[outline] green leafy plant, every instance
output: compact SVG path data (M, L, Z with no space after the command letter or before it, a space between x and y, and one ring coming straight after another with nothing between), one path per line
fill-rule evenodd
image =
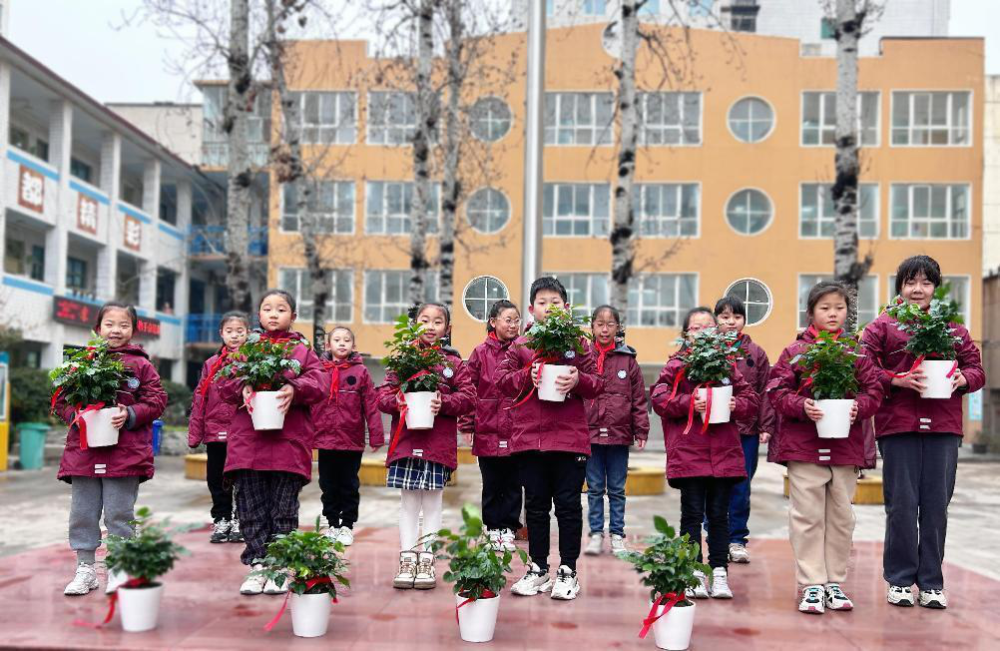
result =
M166 408L161 418L166 425L177 426L186 426L188 423L188 410L191 404L192 396L192 391L187 385L166 380L161 380L162 386L167 395L167 403Z
M57 393L69 404L75 406L86 406L103 402L106 407L113 406L117 400L117 392L130 373L117 354L110 351L108 342L95 334L84 348L76 349L68 353L64 362L50 372L49 376L52 382L53 396Z
M525 565L529 559L522 549L515 552L493 550L479 511L476 507L466 504L462 510L463 525L457 533L444 528L432 535L431 550L436 553L439 560L448 560L448 569L443 575L444 580L453 584L453 593L475 600L490 594L498 596L506 584L506 575L512 571L510 564L516 554Z
M885 311L892 318L896 320L898 329L910 336L904 349L917 357L950 360L956 358L955 345L961 342L961 337L955 335L952 325L964 323L958 303L950 297L950 285L946 284L936 289L928 310L923 310L919 305L907 302L900 296L895 297Z
M311 531L296 530L287 534L277 535L267 548L267 556L262 559L255 559L254 563L262 564L263 568L254 573L274 581L280 588L288 581L288 589L296 594L327 594L336 599L338 586L350 587L350 580L345 576L348 564L343 558L344 547L341 543L333 541L320 531L320 520L317 516L315 529Z
M586 325L588 319L574 316L569 308L551 308L547 314L544 320L533 323L527 333L525 346L534 351L541 357L561 359L570 351L580 355L584 350L583 341L591 336L582 326Z
M142 581L149 587L157 585L155 581L173 568L175 562L181 555L186 554L188 550L172 541L172 535L181 530L169 531L154 522L149 508L143 507L136 511L136 518L132 523L135 528L135 535L130 538L113 535L108 536L106 562L108 569L125 573L130 577Z
M664 518L657 515L653 519L656 535L648 539L648 545L642 552L632 551L622 556L642 576L641 583L650 588L650 598L653 602L659 597L671 593L681 595L682 599L676 606L687 606L692 604L684 597L686 588L695 588L700 580L694 574L697 570L708 575L712 571L707 565L697 562L698 544L690 541L687 533L678 537L674 528L670 526Z
M301 369L300 361L290 358L297 344L293 341L275 341L262 336L255 331L230 359L230 363L220 369L217 376L239 379L243 384L251 386L254 391L272 391L280 388L287 383L287 372L297 376Z
M713 327L696 333L692 340L679 340L681 347L677 354L684 363L686 376L689 381L695 384L722 385L729 384L736 363L745 353L738 344L738 336L736 332L724 333Z
M41 369L23 367L10 369L10 393L11 419L13 423L35 422L52 424L54 422L49 414L50 404L48 397L51 387L51 382L48 372Z
M424 325L412 321L404 313L396 321L393 338L385 343L390 352L383 360L387 370L394 372L400 383L401 392L436 392L440 379L438 374L433 372L435 368L446 364L446 359L439 347L420 346L419 342L424 330Z
M862 356L858 353L859 345L857 339L847 336L836 338L830 331L821 331L817 338L797 359L796 363L803 371L803 376L808 378L809 388L814 399L820 400L829 399L844 399L855 396L859 388L859 384L855 374L855 361Z

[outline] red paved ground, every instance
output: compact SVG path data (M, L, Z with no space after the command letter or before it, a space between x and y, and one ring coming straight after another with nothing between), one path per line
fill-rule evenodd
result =
M116 619L103 630L92 630L70 626L76 617L98 622L107 610L103 592L72 598L60 594L72 571L72 556L65 546L49 547L0 560L0 647L48 648L211 649L241 648L432 649L460 647L452 595L446 586L426 592L392 590L397 535L394 529L361 529L351 551L353 589L335 605L327 637L308 640L293 637L289 613L269 635L260 629L280 607L282 597L241 597L237 591L244 572L238 562L239 545L210 545L204 532L184 534L181 541L192 551L167 578L159 629L149 633L124 634ZM787 541L752 542L753 563L732 568L730 583L736 594L734 601L699 601L692 649L904 649L1000 649L1000 621L994 609L999 583L951 565L945 569L953 607L946 611L895 608L885 604L880 568L881 545L857 543L851 581L845 586L857 605L855 612L808 616L795 611L790 547ZM629 566L608 556L581 559L579 568L584 592L575 602L555 602L546 597L518 598L504 594L493 649L655 649L651 635L644 641L635 637L646 610L646 597Z

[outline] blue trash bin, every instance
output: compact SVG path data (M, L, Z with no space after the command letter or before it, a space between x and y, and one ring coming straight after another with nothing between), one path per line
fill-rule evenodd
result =
M152 444L154 456L159 455L162 438L162 429L164 424L162 420L157 419L153 421L152 438Z

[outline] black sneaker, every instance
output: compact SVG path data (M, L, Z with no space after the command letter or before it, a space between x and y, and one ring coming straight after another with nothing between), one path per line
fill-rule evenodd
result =
M228 542L233 543L244 543L244 537L240 530L239 520L231 520L230 529L228 535Z
M213 526L213 531L210 539L210 543L223 543L228 542L231 526L230 521L223 519L215 522Z

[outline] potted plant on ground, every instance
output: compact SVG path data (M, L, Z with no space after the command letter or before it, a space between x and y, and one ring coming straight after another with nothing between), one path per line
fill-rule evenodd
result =
M629 562L642 577L641 583L649 588L650 607L639 634L644 639L652 627L658 648L674 651L682 651L689 647L695 616L695 602L686 598L686 589L697 587L699 580L695 575L696 570L707 574L712 571L708 566L697 561L698 550L697 544L690 541L687 534L677 537L674 529L660 516L654 516L653 521L657 534L648 540L648 546L642 551L632 551L620 557Z
M731 400L733 393L731 379L737 360L744 354L738 343L737 332L724 333L714 328L699 331L691 340L681 340L682 346L678 354L684 363L683 376L696 386L696 390L692 397L692 410L695 397L704 399L708 402L706 410L702 415L703 431L711 424L724 423L729 422L731 414Z
M537 390L540 401L565 402L566 394L556 390L555 381L559 376L569 374L571 366L557 363L565 359L569 360L584 352L583 342L588 336L581 326L585 321L575 318L570 308L551 308L543 321L533 323L526 334L525 346L535 352L532 363L538 362L540 366L540 376Z
M439 554L437 558L448 561L448 569L443 576L444 580L453 584L456 602L456 618L462 640L470 642L488 642L493 639L499 607L501 590L506 586L506 574L511 572L510 564L515 554L526 564L528 555L521 549L515 552L494 550L482 521L479 510L469 504L462 509L463 525L458 533L445 529L428 536L433 538L430 549Z
M117 393L122 384L130 376L127 368L117 355L110 352L108 342L95 334L85 347L69 352L65 361L49 373L53 389L51 404L53 411L59 397L76 410L76 415L71 424L79 428L81 448L114 446L118 443L119 430L111 426L111 418L119 412L117 405Z
M383 360L387 370L394 373L399 383L399 393L405 405L401 418L409 430L423 430L433 428L434 416L430 408L430 402L436 394L440 378L435 369L447 362L439 346L420 346L419 342L424 329L423 325L410 320L407 315L402 315L397 319L393 338L385 343L390 352Z
M817 406L823 413L823 417L815 423L819 438L835 439L848 438L852 424L850 414L859 385L855 373L855 363L859 356L859 342L855 338L847 336L838 337L828 331L821 331L815 341L798 356L797 365L803 369L803 388L808 387Z
M348 563L342 557L344 549L343 545L330 539L321 532L319 518L317 518L315 530L309 531L296 530L276 537L267 547L267 557L253 561L264 566L258 573L281 587L288 583L288 590L285 601L276 617L264 627L268 632L274 627L282 616L290 598L291 602L293 634L300 637L319 637L326 634L332 603L336 603L338 586L349 587L350 583L345 575Z
M897 321L897 328L910 336L904 349L917 359L908 373L920 367L925 379L925 387L920 397L934 399L946 399L952 396L952 378L957 368L955 345L962 339L955 335L953 325L964 323L958 303L949 297L950 285L946 284L936 289L929 307L925 312L918 304L908 303L898 295L886 309L887 314Z
M283 427L285 414L278 409L278 390L287 382L287 378L297 376L301 369L299 361L291 357L296 345L296 341L274 341L255 332L241 345L236 354L230 356L231 361L218 371L218 377L236 379L251 387L253 393L247 404L255 430L277 430Z

